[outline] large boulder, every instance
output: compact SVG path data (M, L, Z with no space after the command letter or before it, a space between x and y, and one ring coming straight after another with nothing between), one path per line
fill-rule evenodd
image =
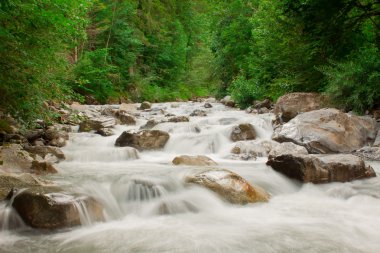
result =
M103 208L101 204L93 198L88 196L80 196L73 194L69 194L62 191L57 191L57 189L52 189L38 187L24 190L14 193L12 205L26 224L34 228L45 229L58 229L80 225L88 225L87 223L94 221L104 221Z
M184 180L188 183L196 184L209 189L217 194L222 198L231 203L236 204L243 204L259 202L267 202L270 198L269 194L259 187L255 187L248 183L245 179L238 175L230 171L222 169L211 169L213 170L208 170L192 175L186 176L188 177Z
M116 123L115 118L111 117L99 116L101 117L98 117L90 118L80 123L79 128L79 132L88 132L94 130L96 131L102 128L109 128L113 127Z
M269 165L275 170L289 177L305 183L313 183L344 182L360 179L368 178L376 176L374 170L369 166L366 167L364 161L358 157L350 154L306 155L301 154L295 155L289 154L285 154L269 158L267 165Z
M123 147L128 146L133 147L139 150L147 150L158 149L163 148L169 139L170 135L166 132L158 130L143 130L136 133L128 132L124 132L116 139L115 146Z
M176 157L175 157L172 162L175 165L180 165L199 166L206 166L217 165L217 163L208 157L203 155L193 156L184 155Z
M276 129L272 139L281 142L291 142L306 147L309 153L327 153L350 152L360 148L375 139L375 122L372 118L366 117L361 117L344 113L336 109L322 109L301 114L282 126Z
M280 117L283 122L287 122L298 115L300 113L306 112L314 110L320 109L326 106L327 102L327 97L317 93L306 93L298 92L296 93L289 93L280 97L275 105L274 109L274 113Z
M247 123L248 124L239 124L238 126L234 127L232 131L230 136L231 140L235 142L237 141L254 140L256 137L256 132L253 126L252 125Z

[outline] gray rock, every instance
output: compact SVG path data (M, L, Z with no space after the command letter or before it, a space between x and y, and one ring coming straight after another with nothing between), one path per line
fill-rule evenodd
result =
M127 132L123 132L117 139L114 145L122 147L128 146L133 147L139 150L146 150L159 149L163 148L169 139L170 135L166 132L158 130L143 130L136 133Z
M237 141L254 140L256 137L256 132L254 128L251 124L239 124L238 126L234 127L232 131L230 136L231 140L235 142Z
M259 202L267 202L270 198L269 194L259 187L253 186L243 178L235 173L227 170L221 169L212 169L199 172L193 175L190 175L184 180L188 183L196 184L206 188L214 192L227 201L234 204L243 204Z
M313 111L302 113L281 127L277 128L272 139L281 142L292 142L298 145L304 146L311 153L328 153L351 152L362 147L375 139L375 121L368 117L360 117L344 113L336 109L322 109Z
M314 184L333 182L346 182L354 180L368 178L376 176L375 172L370 166L366 167L364 161L359 157L349 154L310 155L291 154L280 155L280 156L270 157L266 165L269 165L275 170L289 177L305 183L316 183Z

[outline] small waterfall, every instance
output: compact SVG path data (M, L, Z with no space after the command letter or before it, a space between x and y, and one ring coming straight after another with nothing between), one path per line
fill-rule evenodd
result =
M12 190L11 197L8 202L4 203L0 205L0 225L1 231L6 231L10 230L27 228L27 227L22 219L17 212L12 206L14 200L16 196L26 190L27 189L22 189L17 191L17 193L13 188Z
M140 202L149 201L156 198L167 195L167 190L162 186L146 180L141 180L135 179L128 183L127 188L126 195L126 199L128 202L133 201Z
M86 205L83 199L76 199L73 203L75 207L79 214L81 224L84 226L89 226L93 224L92 219L89 213Z

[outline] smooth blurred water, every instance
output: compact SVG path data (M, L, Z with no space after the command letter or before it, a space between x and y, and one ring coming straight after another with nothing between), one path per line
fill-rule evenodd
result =
M95 197L105 206L106 222L52 232L31 230L5 231L0 232L0 252L15 252L20 253L35 252L90 253L106 252L135 253L179 252L183 253L242 252L252 253L257 252L351 252L380 253L380 181L378 177L346 183L333 183L321 185L302 184L288 179L265 165L266 158L260 158L256 161L231 160L229 154L234 145L229 138L232 128L239 123L250 123L254 125L260 140L270 140L272 114L253 115L215 103L211 109L202 108L203 103L166 103L153 106L176 115L189 115L194 109L202 109L208 113L208 117L191 117L189 123L162 123L153 128L170 132L171 138L163 150L138 152L130 148L114 147L115 139L126 129L137 129L152 117L163 117L142 111L137 126L116 126L114 137L104 137L89 133L72 133L70 143L63 149L68 159L58 165L59 173L48 178L58 182L63 186ZM234 171L252 183L265 189L273 196L269 202L241 206L228 204L210 191L196 186L188 187L183 184L183 178L196 169L185 166L174 166L170 163L176 155L197 154L207 155L218 163L218 168L225 168ZM380 174L380 163L372 162L372 166Z

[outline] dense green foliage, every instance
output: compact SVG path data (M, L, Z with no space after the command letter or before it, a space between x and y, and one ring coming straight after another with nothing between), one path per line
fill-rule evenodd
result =
M247 106L255 99L260 99L267 97L274 99L287 92L296 91L325 91L334 97L339 104L347 109L353 109L359 111L373 107L380 99L379 93L380 85L378 81L379 66L380 18L380 2L373 0L339 0L335 1L325 0L285 0L281 1L259 0L236 0L232 1L221 1L222 8L218 11L215 21L216 32L214 38L213 48L217 58L217 65L220 77L226 90L230 92L240 106Z
M162 0L4 0L0 2L0 108L9 112L21 121L28 122L43 115L46 101L85 100L89 102L116 102L127 99L134 101L148 100L152 101L185 100L193 97L211 95L217 89L219 96L231 94L241 108L250 105L252 101L268 97L274 100L286 92L299 91L316 91L329 93L337 104L348 110L362 111L379 105L380 32L380 3L375 0L284 0L280 1L262 0L198 0L194 1Z

